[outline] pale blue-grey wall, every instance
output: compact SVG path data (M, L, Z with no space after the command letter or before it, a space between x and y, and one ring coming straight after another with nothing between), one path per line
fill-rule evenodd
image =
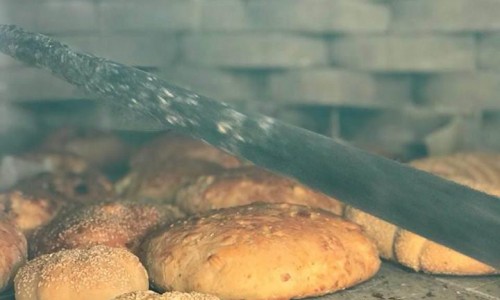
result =
M500 0L155 0L0 0L0 23L14 23L29 29L53 35L74 47L132 65L145 67L178 84L221 100L248 105L289 121L324 133L343 137L361 146L381 152L400 153L415 145L425 145L432 154L447 153L465 149L500 149ZM4 56L0 56L0 98L6 102L35 101L51 99L75 99L83 97L70 86L39 71L20 64Z

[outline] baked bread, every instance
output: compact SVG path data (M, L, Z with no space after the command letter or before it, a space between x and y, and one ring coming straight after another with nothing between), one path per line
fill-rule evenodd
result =
M52 174L46 173L38 175L32 178L21 181L10 191L0 194L0 210L10 216L25 235L29 237L33 231L49 222L64 208L78 206L85 203L100 201L113 197L113 189L112 185L107 178L97 172L89 172L80 174L68 173L64 173Z
M160 226L185 216L178 208L164 204L132 202L119 202L115 201L90 205L63 213L54 219L51 223L35 232L30 243L30 257L36 257L43 254L52 253L64 249L83 248L98 245L105 245L113 247L124 247L134 252L144 236L150 231Z
M14 280L15 300L89 300L108 300L125 293L135 291L148 289L148 275L136 256L125 249L102 246L97 246L90 248L66 250L38 257L30 261L19 270Z
M86 160L80 156L72 153L56 151L46 151L40 151L25 153L19 156L19 160L20 159L27 161L35 162L44 166L46 172L53 173L67 173L80 174L86 172L91 168Z
M128 293L117 297L112 300L219 300L219 298L213 295L199 293L193 292L189 293L177 292L176 291L172 292L167 292L163 294L159 294L152 291L138 291L136 292Z
M181 187L200 176L207 174L211 174L220 172L224 169L216 164L210 162L198 160L182 160L165 164L161 164L148 168L144 168L133 170L116 184L116 192L126 199L151 199L160 202L172 202L177 192Z
M417 160L410 162L410 165L418 169L426 171L445 178L452 177L454 178L461 177L470 181L479 182L485 184L500 185L500 154L490 153L457 153L452 155L431 157Z
M166 163L168 164L178 160L196 160L207 161L221 166L225 168L231 168L238 167L244 164L241 160L204 142L190 138L186 136L170 132L156 138L141 148L131 159L131 168L135 169L144 167L149 168L152 164L159 165Z
M60 210L64 201L61 199L59 195L50 196L41 194L37 196L29 193L25 193L19 190L16 190L0 194L0 211L8 215L12 219L14 223L26 236L30 236L34 230L50 222Z
M42 151L54 151L70 153L77 155L83 158L96 168L107 170L112 170L118 165L126 165L127 162L132 152L131 146L127 144L116 135L111 132L85 129L63 127L56 130L47 137L40 147Z
M6 215L0 213L0 292L7 288L10 284L19 267L25 263L27 254L27 242L24 236L16 227Z
M285 299L309 297L326 294L352 286L373 276L379 268L380 263L375 244L363 234L360 227L325 211L298 205L254 203L250 205L223 209L212 211L204 215L178 221L163 230L158 231L145 241L142 251L142 257L151 279L152 284L160 290L195 291L203 293L213 294L223 299Z
M314 191L291 179L271 173L261 168L252 166L235 169L228 169L223 172L215 174L201 176L195 181L180 189L176 196L176 204L188 213L196 213L205 212L211 209L215 209L249 204L255 202L263 202L278 203L282 202L305 205L324 209L338 215L342 215L343 205L342 203L321 193Z
M344 214L345 218L362 226L366 234L374 240L377 244L381 257L396 261L414 270L437 274L462 275L476 275L497 274L497 270L474 259L434 242L373 216L352 207L346 207ZM475 158L470 154L463 156L452 156L463 158L462 162L458 163L446 157L442 162L435 158L427 160L420 160L412 165L435 172L447 179L496 196L500 196L500 185L491 184L495 179L494 171L485 169L490 167L485 164L478 167L478 163L483 157ZM470 171L465 166L466 162L472 162ZM465 170L458 173L458 170Z

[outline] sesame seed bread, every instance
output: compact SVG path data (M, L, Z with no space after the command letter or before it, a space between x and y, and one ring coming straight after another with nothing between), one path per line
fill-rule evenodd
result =
M160 290L192 291L213 294L223 299L285 299L309 297L321 295L347 288L370 278L379 270L380 262L375 244L363 234L360 227L325 211L298 205L253 203L249 205L222 209L210 212L204 215L181 220L154 234L146 240L142 248L141 256L150 275L152 284Z
M128 293L117 297L112 300L219 300L219 298L213 295L199 293L193 292L189 293L177 292L178 291L171 292L167 292L163 294L159 294L152 291L138 291L136 292Z
M135 291L148 289L148 275L136 256L124 249L104 246L96 246L89 248L66 250L38 257L30 261L20 269L14 280L15 296L16 300L101 300L108 300L125 293Z
M35 232L30 243L30 257L36 257L40 255L55 252L60 250L86 247L98 245L105 245L113 247L124 247L134 252L145 235L150 231L161 225L171 222L185 216L179 209L170 205L140 202L119 202L115 201L89 205L72 211L68 211L58 216L46 226Z

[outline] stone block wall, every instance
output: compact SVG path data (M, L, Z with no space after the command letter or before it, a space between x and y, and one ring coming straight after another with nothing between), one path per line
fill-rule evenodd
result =
M11 23L53 36L82 51L88 51L123 63L145 68L174 83L217 99L252 108L321 133L343 138L361 147L405 158L425 149L429 154L440 154L464 150L500 150L500 1L492 0L140 0L0 0L0 23ZM68 100L86 98L71 86L40 71L23 65L0 54L0 100L7 103L24 103L48 100Z

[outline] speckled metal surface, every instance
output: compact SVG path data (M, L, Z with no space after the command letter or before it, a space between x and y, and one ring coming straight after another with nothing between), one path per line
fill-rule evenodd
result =
M375 277L368 281L350 289L314 299L323 300L413 300L419 299L452 300L500 300L500 276L474 277L464 277L434 276L426 274L421 274L410 271L392 263L384 262L380 271ZM0 296L0 300L14 300L13 292L9 291Z

